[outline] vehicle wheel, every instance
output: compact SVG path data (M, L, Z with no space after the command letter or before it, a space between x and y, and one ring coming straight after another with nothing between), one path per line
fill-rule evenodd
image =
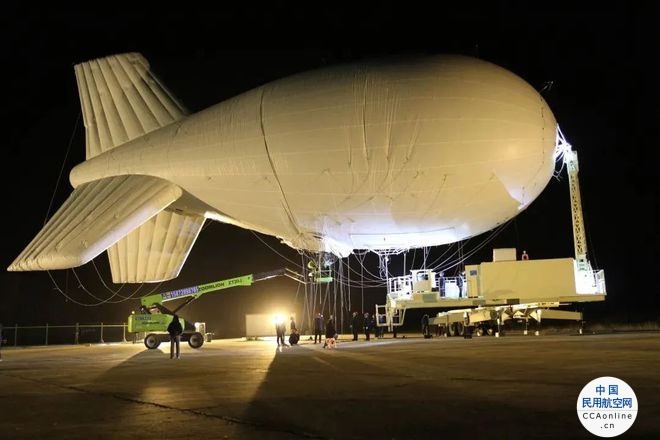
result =
M484 333L484 331L482 327L477 327L476 330L476 336L482 336Z
M155 334L149 334L144 338L144 342L145 346L149 349L155 349L159 346L161 341L160 340L159 336Z
M203 345L204 341L204 337L201 333L197 332L191 334L188 340L189 346L196 349L199 348Z

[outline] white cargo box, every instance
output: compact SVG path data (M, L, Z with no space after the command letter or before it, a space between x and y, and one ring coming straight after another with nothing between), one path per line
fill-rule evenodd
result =
M502 261L515 261L517 258L517 248L497 248L493 250L493 262Z
M275 325L273 321L273 316L268 314L245 314L246 332L246 338L252 338L270 336L275 336Z

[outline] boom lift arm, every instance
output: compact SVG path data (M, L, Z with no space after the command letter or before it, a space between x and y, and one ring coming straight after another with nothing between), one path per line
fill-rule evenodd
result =
M283 268L275 270L242 276L175 290L162 293L148 295L141 298L141 309L146 310L159 309L161 312L174 314L204 294L238 286L249 286L257 282L280 276L285 276L302 283L304 278L299 274L287 268ZM175 309L170 311L162 307L162 303L187 297L187 300L181 304Z

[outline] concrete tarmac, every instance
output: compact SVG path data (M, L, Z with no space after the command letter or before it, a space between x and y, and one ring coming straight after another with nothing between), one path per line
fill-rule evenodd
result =
M639 407L635 422L620 438L660 438L660 332L593 335L487 336L464 339L460 337L423 339L418 335L405 335L353 342L345 335L333 351L304 339L297 346L278 348L274 340L214 340L195 350L182 342L182 359L169 359L169 344L149 351L141 343L35 347L3 347L0 365L0 439L143 439L435 439L449 437L474 439L597 438L583 427L577 415L577 399L585 384L601 376L614 376L626 382L635 392Z

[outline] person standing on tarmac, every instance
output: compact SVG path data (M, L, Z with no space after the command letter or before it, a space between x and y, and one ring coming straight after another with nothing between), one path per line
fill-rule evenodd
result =
M321 312L317 312L317 314L314 320L314 342L316 345L318 337L318 343L323 342L323 337L325 325L324 318Z
M175 355L178 360L180 357L180 342L181 336L183 329L182 325L177 314L174 314L172 320L168 326L167 330L170 336L170 359L174 359Z
M286 325L285 321L282 319L283 320L278 320L276 323L276 334L278 348L280 346L284 346L288 345L285 342Z
M384 337L385 327L387 320L386 315L380 314L382 315L378 315L378 324L380 324L376 327L378 331L378 338L382 338Z
M371 322L370 316L368 312L364 312L364 320L363 324L364 332L366 339L368 342L370 340Z
M352 341L358 341L358 335L360 327L360 319L357 311L356 311L352 313L351 326L353 337Z
M326 338L324 343L323 348L335 348L336 344L336 340L337 334L334 320L333 315L331 315L325 325L325 338Z
M299 339L299 333L293 316L291 316L290 319L290 325L289 344L291 345L295 345L298 343Z
M428 339L431 335L430 336L429 325L429 318L428 314L424 314L421 323L423 336Z

